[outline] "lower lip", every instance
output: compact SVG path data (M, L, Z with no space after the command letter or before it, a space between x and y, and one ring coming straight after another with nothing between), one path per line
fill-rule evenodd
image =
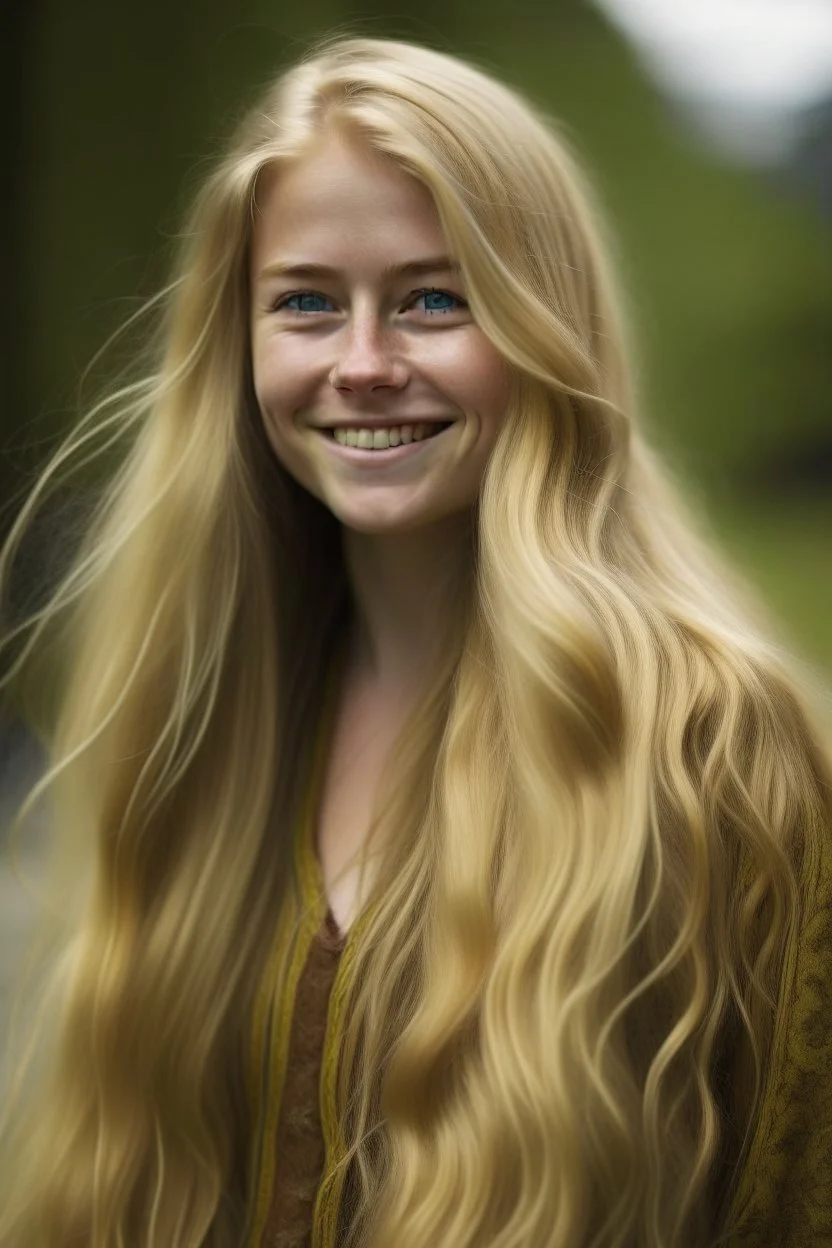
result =
M427 438L383 450L369 450L343 445L327 432L318 431L320 435L335 453L352 463L381 467L394 464L417 454L424 448L440 440L453 427L453 423L440 433Z

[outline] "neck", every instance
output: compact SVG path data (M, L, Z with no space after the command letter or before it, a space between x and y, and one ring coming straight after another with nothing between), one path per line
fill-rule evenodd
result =
M461 596L466 594L471 562L471 533L469 513L462 513L405 533L367 534L344 528L342 535L344 555L353 603L353 627L348 646L349 666L356 677L368 686L396 695L415 692L442 656Z

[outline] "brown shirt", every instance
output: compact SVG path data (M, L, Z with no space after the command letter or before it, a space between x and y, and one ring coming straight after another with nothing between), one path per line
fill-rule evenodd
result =
M313 940L298 984L291 1026L283 1097L278 1122L276 1147L277 1171L268 1217L259 1248L310 1248L314 1205L324 1166L324 1147L321 1123L319 1086L322 1054L326 1030L329 999L346 938L339 930L329 910L321 928Z

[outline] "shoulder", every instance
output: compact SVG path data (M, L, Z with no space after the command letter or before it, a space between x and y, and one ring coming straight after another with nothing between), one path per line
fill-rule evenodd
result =
M759 1248L776 1243L781 1248L803 1248L832 1242L832 828L827 827L805 837L798 878L799 896L798 920L792 934L783 967L773 1041L767 1068L762 1073L763 1093L750 1147L740 1180L730 1220L735 1229L728 1241L733 1248Z

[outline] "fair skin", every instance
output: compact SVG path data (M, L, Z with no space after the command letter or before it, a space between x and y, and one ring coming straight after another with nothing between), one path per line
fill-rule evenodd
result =
M354 139L323 136L301 160L260 180L251 252L251 332L254 387L269 441L283 466L341 521L344 555L355 608L355 632L349 647L351 668L360 686L399 702L414 694L437 649L437 622L446 617L469 546L471 509L502 420L509 391L505 363L470 315L460 272L455 269L433 200L423 185ZM321 426L379 421L396 424L432 419L452 422L446 432L397 461L343 456ZM402 266L428 261L426 270L401 272ZM308 265L325 266L329 273L295 271Z

